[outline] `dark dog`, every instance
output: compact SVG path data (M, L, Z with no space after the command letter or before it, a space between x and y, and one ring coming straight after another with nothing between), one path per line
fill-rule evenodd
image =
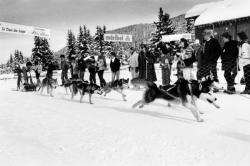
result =
M189 85L191 90L189 90L187 91L187 95L193 96L196 99L194 100L199 99L212 104L217 108L220 108L220 106L216 103L217 99L216 97L212 95L211 90L212 92L211 88L213 87L213 81L209 76L201 81L193 80L189 81ZM167 92L172 88L176 86L177 85L168 85L166 86L159 86L159 88Z
M159 88L155 83L136 78L131 81L131 83L135 85L144 86L146 89L144 93L143 98L133 105L133 108L139 107L140 108L144 107L144 105L151 103L157 99L162 99L174 104L181 103L182 105L190 110L198 122L202 122L204 120L202 119L201 119L199 111L198 111L194 101L193 99L191 103L189 101L188 103L187 95L193 93L188 89L190 89L189 82L183 79L178 79L174 86L169 87L167 91L164 90Z
M87 82L88 81L82 81L76 80L78 81L72 81L71 87L71 91L72 95L71 99L73 99L75 95L79 92L81 96L80 99L80 103L81 103L83 98L86 92L87 93L89 94L89 103L92 104L93 104L92 101L92 96L95 92L100 95L102 94L101 87L95 84Z
M123 100L126 101L126 96L123 92L124 87L130 87L128 86L129 82L129 79L120 79L113 82L110 82L105 85L102 90L103 90L104 94L104 96L105 96L112 91L112 90L117 92L122 95Z

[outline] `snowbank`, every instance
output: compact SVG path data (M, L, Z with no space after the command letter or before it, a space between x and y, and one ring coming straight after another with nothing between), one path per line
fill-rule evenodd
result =
M224 0L226 1L218 2L213 5L203 12L201 14L197 19L195 22L195 26L209 24L222 21L239 19L240 18L249 17L250 15L250 9L249 11L250 4L250 0Z
M207 3L204 3L196 5L190 9L190 10L186 12L185 16L186 20L188 18L196 17L200 15L207 9L217 3L218 2L211 2Z

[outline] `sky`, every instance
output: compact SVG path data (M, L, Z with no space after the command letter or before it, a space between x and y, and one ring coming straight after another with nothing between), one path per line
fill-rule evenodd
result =
M106 25L108 30L109 30L133 24L142 23L151 23L156 20L159 7L161 7L173 17L184 13L196 4L207 2L215 1L217 0L0 0L0 21L32 26L47 28L51 30L51 38L49 42L53 51L56 51L62 48L66 45L66 40L67 30L71 28L76 35L80 24L81 25L86 25L90 29L92 34L94 34L97 25ZM33 45L33 37L29 36L21 35L5 34L0 32L0 63L7 61L11 53L13 53L15 49L21 50L25 56L30 56Z

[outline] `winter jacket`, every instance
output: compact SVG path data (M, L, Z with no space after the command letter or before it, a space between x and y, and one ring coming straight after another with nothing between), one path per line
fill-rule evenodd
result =
M67 73L69 68L69 66L67 62L68 61L61 61L61 67L62 73Z
M138 55L135 51L134 53L130 55L129 59L129 63L130 67L137 68L139 65L138 59Z
M39 65L34 66L33 69L34 71L40 74L42 71L42 65L39 64Z
M212 38L208 41L207 41L204 43L203 54L201 58L202 58L202 63L205 64L212 64L217 63L217 61L220 56L222 51L221 50L220 44L219 43L217 39Z
M225 62L232 61L230 60L235 60L237 59L239 54L238 51L237 41L232 41L234 40L230 41L226 43L225 44L222 50L221 59L222 59L222 63Z
M106 64L106 60L104 56L99 56L98 59L97 63L98 71L106 70L107 66Z
M239 49L239 63L241 67L243 67L250 64L250 45L246 42L242 44Z
M117 58L113 58L115 59L111 59L110 66L112 72L116 72L120 70L120 68L121 64L119 59Z
M78 60L78 67L79 71L81 71L85 72L86 68L86 63L84 59L85 58L82 58Z

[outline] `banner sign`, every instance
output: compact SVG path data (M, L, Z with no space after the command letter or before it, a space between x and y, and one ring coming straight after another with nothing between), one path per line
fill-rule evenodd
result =
M110 42L132 42L132 35L122 34L104 34L104 40Z
M50 38L50 30L48 29L35 27L22 25L9 23L5 22L0 22L0 32L6 33L19 34L29 35L42 37L46 38Z
M189 40L193 39L192 38L192 35L189 33L183 33L185 34L180 34L166 35L162 36L162 40L163 42L178 41L182 38Z

